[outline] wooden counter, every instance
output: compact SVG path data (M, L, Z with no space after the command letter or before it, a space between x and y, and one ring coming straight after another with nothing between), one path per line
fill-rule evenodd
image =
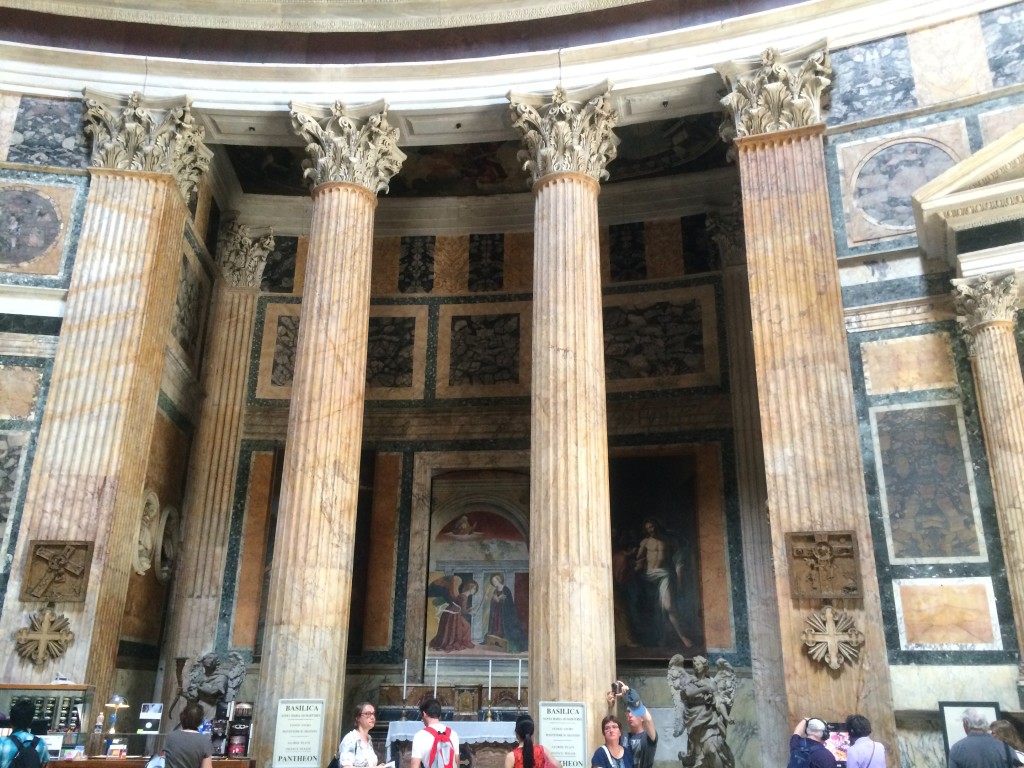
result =
M95 757L81 760L52 760L46 764L52 768L110 768L114 765L126 766L124 768L144 768L150 759L144 757L140 758L134 757L121 759L117 758L109 758ZM213 758L214 768L252 768L253 761L247 758Z

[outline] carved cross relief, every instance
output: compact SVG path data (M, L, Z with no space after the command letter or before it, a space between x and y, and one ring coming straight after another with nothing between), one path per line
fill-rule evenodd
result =
M21 601L62 602L84 602L93 552L93 541L56 541L34 540L29 543L29 552L20 597Z
M801 636L802 641L808 648L808 654L816 661L827 663L831 669L838 670L842 664L855 662L859 656L859 648L864 642L864 635L855 625L853 617L846 613L835 610L832 606L826 605L820 614L812 614L805 622L806 627Z
M859 565L858 550L854 531L826 531L822 532L791 532L786 535L791 597L805 599L862 598L863 594Z
M50 608L31 614L29 627L19 629L15 634L16 650L19 656L30 661L36 666L42 666L48 661L61 657L66 652L68 645L74 640L74 634L70 629L70 623L66 616L57 614Z

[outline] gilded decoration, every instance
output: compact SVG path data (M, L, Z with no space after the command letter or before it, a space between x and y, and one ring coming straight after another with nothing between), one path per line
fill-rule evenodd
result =
M731 115L731 121L727 118L719 130L724 141L730 142L736 138L775 132L814 125L822 122L823 97L831 82L832 71L828 49L822 42L810 47L784 53L774 48L766 48L758 60L739 60L715 67L731 92L720 101Z
M38 668L52 660L57 659L64 655L69 645L74 639L74 634L70 628L70 622L66 616L56 614L52 607L30 614L28 627L17 630L15 634L15 650L20 657L29 661Z
M805 599L859 598L864 596L858 565L858 549L854 533L850 531L828 532L791 532L786 535L791 597Z
M854 617L827 604L819 614L813 614L806 619L805 628L801 635L801 640L807 648L808 655L814 660L828 665L832 670L839 670L844 663L853 664L858 660L860 647L864 645L864 634L856 627Z
M521 135L526 148L519 151L518 157L534 183L550 173L571 172L586 174L598 181L608 179L607 164L616 158L619 140L612 131L619 119L617 111L613 109L609 82L596 87L569 91L559 86L555 88L549 101L538 95L512 92L508 94L514 127Z
M373 193L387 192L390 179L399 171L406 156L398 147L399 130L391 126L387 119L387 104L383 101L353 109L337 101L325 114L322 108L292 102L290 106L293 130L304 142L308 159L303 161L304 177L315 187L328 182L346 182L361 185Z
M25 575L23 579L20 600L27 602L84 602L93 552L93 541L60 541L34 540L29 543Z
M212 153L203 142L206 130L195 124L188 98L145 100L140 92L133 93L126 99L85 89L84 131L92 136L91 167L173 174L185 202L190 202L204 173L209 169Z
M259 288L268 256L274 251L275 241L272 228L261 235L254 234L247 225L241 224L234 220L225 223L219 232L216 257L226 280L233 288Z
M956 279L951 281L954 287L953 297L958 321L963 329L972 334L984 324L992 322L1012 322L1016 314L1019 291L1014 271L995 276L985 275L976 278Z

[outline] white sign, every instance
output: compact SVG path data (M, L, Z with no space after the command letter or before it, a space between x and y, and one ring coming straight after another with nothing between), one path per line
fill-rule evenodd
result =
M324 701L320 699L283 699L279 701L271 765L275 768L321 768L321 750L324 716Z
M590 764L590 755L588 750L586 728L586 704L577 702L540 702L538 708L538 735L537 742L543 745L564 768L587 768Z

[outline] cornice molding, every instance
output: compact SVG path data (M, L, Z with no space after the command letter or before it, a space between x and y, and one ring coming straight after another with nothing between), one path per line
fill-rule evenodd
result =
M189 10L169 9L165 0L125 0L115 3L108 0L5 0L0 6L36 12L117 22L156 24L187 28L196 27L250 31L311 32L384 32L449 28L522 22L605 10L645 2L649 0L520 0L514 4L501 0L450 0L442 4L428 0L391 0L384 2L369 3L364 0L211 0Z

